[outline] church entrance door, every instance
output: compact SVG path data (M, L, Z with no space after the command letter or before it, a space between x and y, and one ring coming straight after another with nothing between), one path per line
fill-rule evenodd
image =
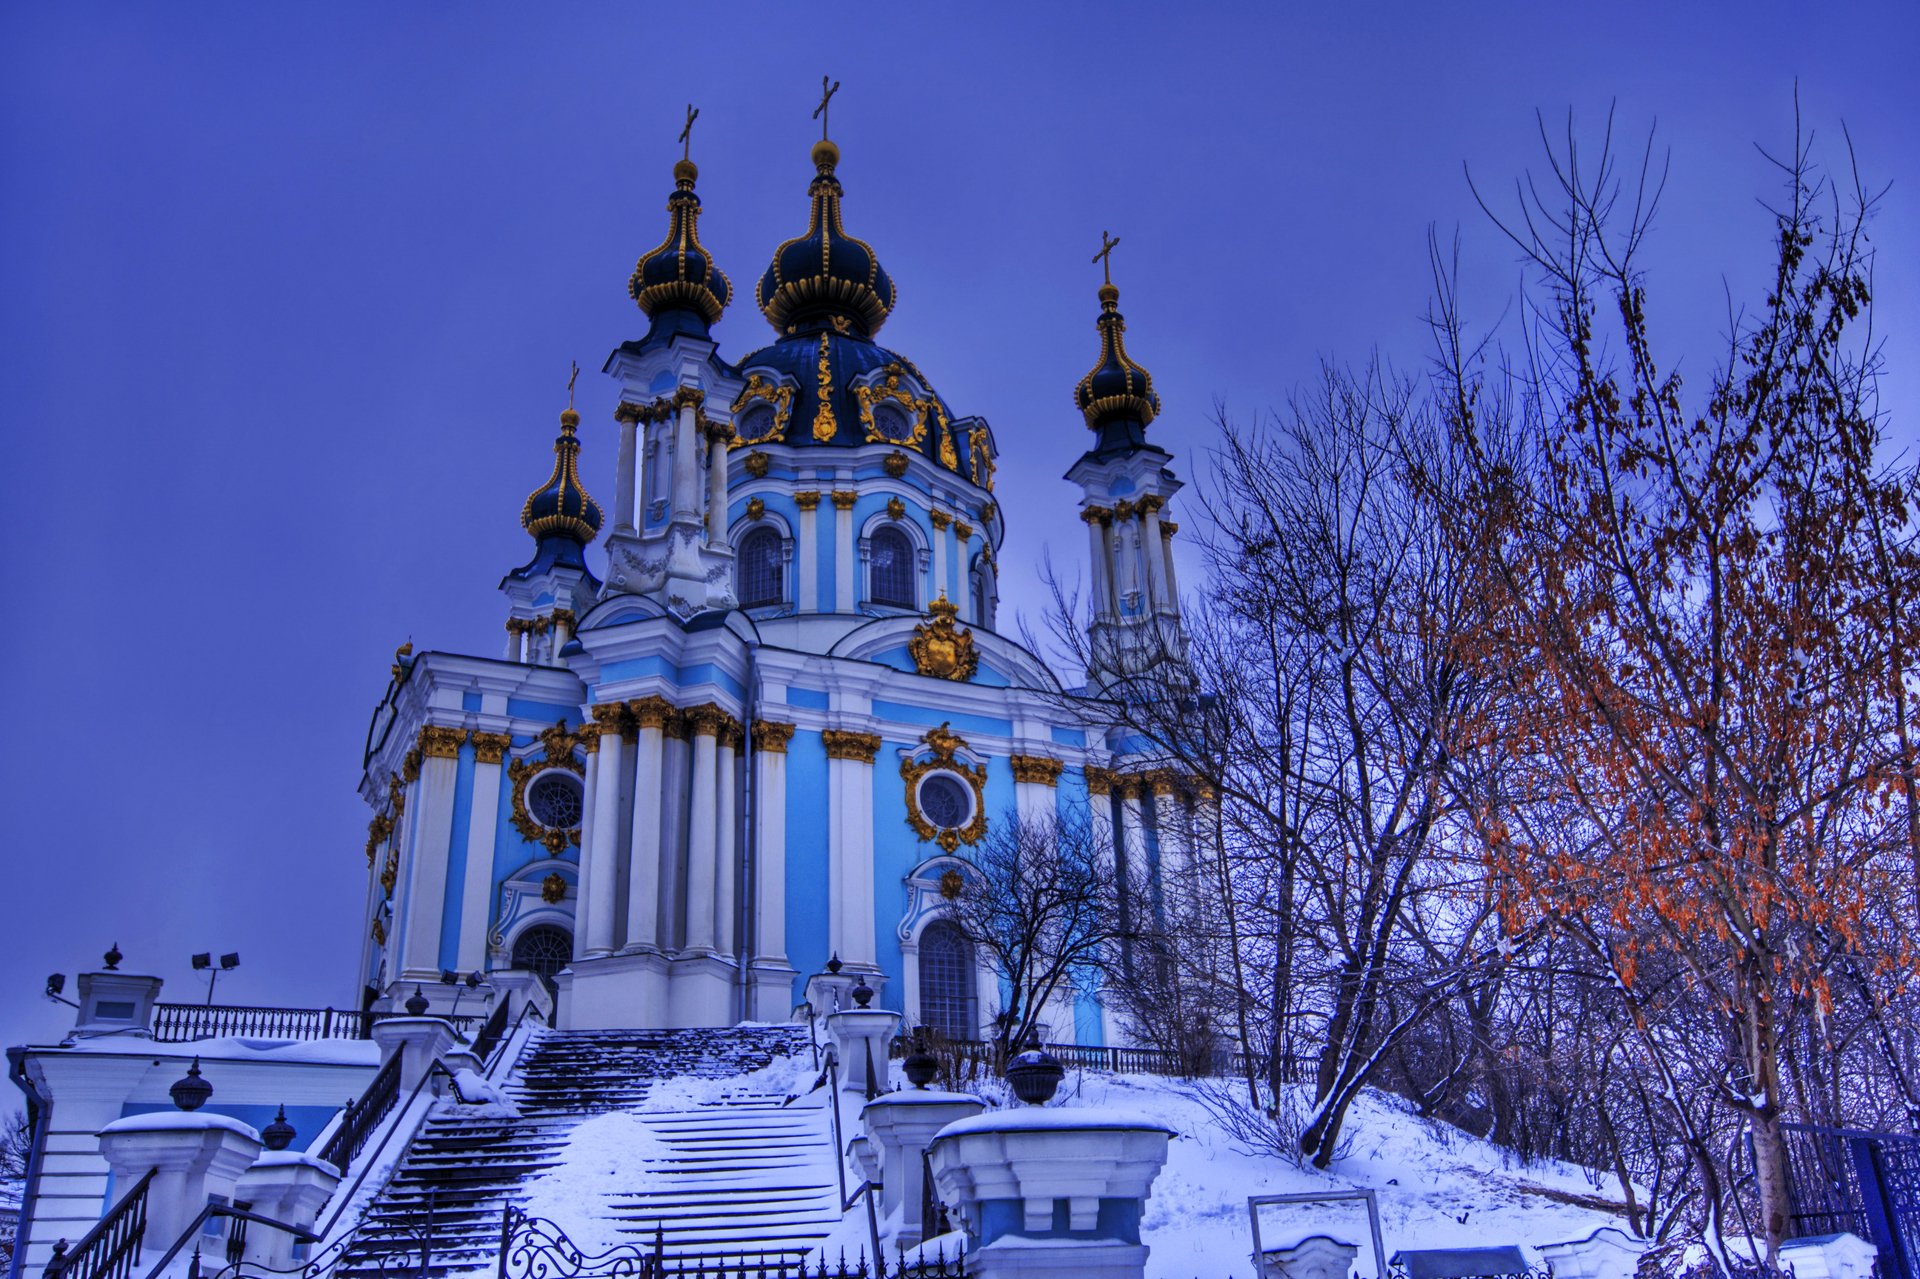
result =
M546 987L550 995L555 993L554 976L571 961L573 950L573 936L568 930L557 925L541 924L527 929L516 938L512 954L512 968L534 972Z

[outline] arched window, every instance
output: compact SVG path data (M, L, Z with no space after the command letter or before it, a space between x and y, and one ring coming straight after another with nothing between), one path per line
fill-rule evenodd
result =
M936 920L923 931L919 945L919 996L920 1022L949 1039L972 1039L978 1034L978 1020L975 1010L973 949L959 928L949 920Z
M527 929L516 938L512 954L512 968L535 973L551 993L554 989L553 977L572 960L573 938L568 930L557 925L541 924Z
M784 602L782 540L778 531L769 527L761 527L750 532L741 540L737 554L737 582L741 607L750 608L778 604Z
M914 584L914 547L905 533L893 528L881 528L873 533L869 542L870 574L870 600L876 604L910 609L916 607Z

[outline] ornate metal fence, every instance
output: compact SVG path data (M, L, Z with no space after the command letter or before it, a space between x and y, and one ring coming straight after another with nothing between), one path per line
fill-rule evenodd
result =
M156 1170L150 1170L134 1184L96 1225L69 1250L65 1240L58 1241L44 1270L44 1279L127 1279L138 1262L146 1228L146 1197Z
M397 1099L402 1055L398 1053L383 1065L362 1095L346 1103L340 1123L319 1156L331 1163L344 1175L353 1159L360 1151L377 1125L392 1109Z
M367 1039L375 1022L401 1013L253 1006L156 1003L151 1032L158 1042L185 1042L228 1036L300 1040ZM476 1015L444 1016L462 1036L468 1035L482 1019Z
M936 1249L934 1257L909 1259L900 1254L892 1261L841 1257L812 1259L796 1254L753 1253L674 1258L665 1255L663 1228L657 1225L652 1245L625 1244L600 1253L585 1253L557 1225L510 1206L504 1210L496 1279L963 1279L963 1254Z
M1920 1279L1920 1137L1788 1123L1782 1125L1787 1144L1791 1234L1797 1238L1847 1231L1871 1241L1879 1248L1878 1269L1883 1279Z

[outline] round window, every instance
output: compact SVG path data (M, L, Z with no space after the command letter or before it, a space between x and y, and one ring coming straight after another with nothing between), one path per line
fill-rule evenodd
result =
M894 441L905 441L911 438L913 426L912 421L908 414L897 405L889 403L878 406L874 412L874 419L879 433L887 439Z
M938 828L956 829L965 825L972 815L973 799L971 788L955 776L945 773L933 773L924 778L919 790L919 801L922 812L929 823Z
M580 825L583 812L583 787L579 778L566 771L549 771L536 778L528 788L526 795L527 810L536 822L551 830L572 830Z
M748 441L759 441L770 435L775 425L775 411L769 406L762 403L750 407L743 415L738 424L736 433L740 439Z

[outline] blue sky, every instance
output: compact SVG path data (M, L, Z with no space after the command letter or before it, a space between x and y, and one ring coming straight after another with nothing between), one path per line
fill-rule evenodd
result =
M242 951L222 1000L320 1005L352 1002L366 815L354 792L365 725L398 642L492 654L500 642L499 574L527 557L519 502L544 477L569 360L580 361L586 483L610 496L613 385L596 372L609 349L645 329L623 286L636 256L659 239L683 106L695 101L705 240L746 296L777 242L802 229L820 75L843 81L832 115L850 230L874 244L902 294L882 340L911 356L959 411L987 415L1000 443L1010 605L1040 607L1022 573L1047 549L1071 571L1084 544L1063 472L1086 442L1070 391L1095 356L1093 250L1111 229L1131 352L1154 373L1166 410L1151 432L1195 475L1216 398L1243 416L1278 404L1326 358L1423 363L1427 228L1461 232L1470 306L1490 324L1521 277L1515 255L1474 207L1462 167L1501 193L1539 156L1534 111L1597 131L1611 103L1629 140L1655 123L1674 167L1649 266L1655 328L1703 385L1733 296L1756 297L1767 266L1769 167L1754 145L1790 146L1794 87L1825 158L1838 161L1844 121L1870 178L1893 184L1876 223L1878 326L1895 364L1884 388L1896 435L1912 442L1920 316L1919 6L1742 4L1008 5L9 5L0 8L0 481L13 602L0 629L10 901L0 1040L48 1039L69 1017L36 997L44 973L92 966L110 941L181 999L205 996L186 971L191 951ZM739 300L716 332L734 356L762 345L771 330Z

